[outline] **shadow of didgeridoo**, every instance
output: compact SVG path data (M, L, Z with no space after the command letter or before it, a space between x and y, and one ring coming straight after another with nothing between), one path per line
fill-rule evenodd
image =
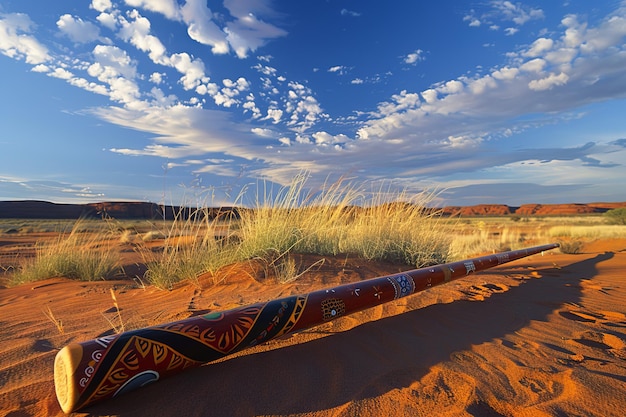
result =
M240 356L187 371L117 398L93 405L82 411L90 414L130 416L140 415L163 416L175 414L189 416L239 416L299 414L326 410L357 400L376 397L392 390L407 387L425 375L433 365L450 359L451 354L514 332L526 326L533 320L545 320L558 305L580 302L581 296L580 280L597 275L596 265L613 257L613 253L605 253L563 267L556 276L540 279L530 279L503 293L494 294L484 302L457 301L449 304L438 304L360 325L350 330L308 342Z

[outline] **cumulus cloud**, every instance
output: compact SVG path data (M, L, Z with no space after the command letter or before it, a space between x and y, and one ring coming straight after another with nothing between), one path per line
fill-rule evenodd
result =
M51 58L46 47L42 44L31 34L34 28L34 24L26 14L18 13L10 13L8 14L0 14L0 51L5 55L11 58L24 60L30 64L41 64L50 60Z
M527 47L511 54L510 62L483 75L474 77L460 77L456 80L440 83L420 93L424 102L406 99L417 93L406 92L380 104L377 110L358 132L358 138L370 140L374 138L387 139L420 137L420 141L428 139L429 143L450 143L450 137L462 137L464 130L482 131L488 135L498 135L502 124L516 125L515 118L534 113L562 111L600 100L626 96L626 73L617 69L626 65L626 55L613 45L619 45L626 36L626 19L620 15L606 17L597 27L590 27L570 17L563 20L565 31L551 38L540 37ZM450 127L454 120L464 120L457 129ZM566 85L567 89L559 88Z
M297 82L291 82L288 84L289 88L287 95L287 103L285 108L285 112L291 114L287 125L299 132L304 132L321 120L328 117L317 100L313 95L311 89Z
M339 65L337 66L333 66L328 69L328 72L333 73L340 75L344 75L347 74L350 70L350 68L345 66Z
M56 23L61 32L74 42L79 43L86 43L97 40L100 32L98 26L90 22L83 21L80 17L76 17L69 14L63 14Z
M134 79L137 72L136 65L125 51L115 46L105 45L97 45L92 52L95 62L89 66L87 71L89 75L108 85L109 86L108 95L115 101L121 102L127 105L132 105L139 99L141 95L139 87Z
M422 61L425 59L423 55L424 51L420 49L418 49L411 53L410 53L403 58L403 61L407 64L415 64L420 61Z
M178 4L176 0L123 0L126 4L133 7L142 8L150 11L159 13L172 20L178 20L180 17L180 12Z
M227 54L230 50L229 44L225 33L213 20L213 15L211 11L207 6L207 2L202 0L188 0L181 9L181 14L183 19L188 26L188 34L190 38L200 43L211 46L213 54Z
M112 8L112 4L111 0L92 0L90 7L91 8L99 12L105 12L111 9Z
M551 73L546 77L541 79L535 80L531 80L528 85L531 90L540 91L549 90L556 86L560 86L566 84L569 78L568 74L562 73L558 74Z
M71 72L66 70L62 68L56 68L47 74L49 75L49 76L61 79L69 80L70 79L75 76Z

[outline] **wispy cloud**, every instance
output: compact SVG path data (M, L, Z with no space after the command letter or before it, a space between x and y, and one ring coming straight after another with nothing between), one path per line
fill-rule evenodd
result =
M361 13L343 8L340 12L341 15L343 16L360 17L361 15Z
M544 11L541 9L525 5L519 2L513 2L506 0L493 0L486 5L486 10L480 11L473 9L463 17L463 21L468 22L469 27L476 27L485 26L492 30L499 30L501 26L506 25L505 34L512 35L519 31L519 27L530 21L544 19Z

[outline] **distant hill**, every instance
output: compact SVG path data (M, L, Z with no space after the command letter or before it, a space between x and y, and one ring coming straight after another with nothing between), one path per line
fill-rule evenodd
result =
M24 201L0 201L0 218L49 219L77 219L81 217L101 218L106 216L117 219L164 219L173 219L176 214L185 219L194 211L176 206L164 206L147 202L105 202L81 204L62 204L32 200ZM584 204L527 204L517 207L505 205L489 204L483 204L471 206L449 206L442 208L444 215L451 216L503 216L508 215L522 216L573 215L602 213L615 208L626 207L626 202L611 202L605 203L599 202ZM210 217L221 216L233 216L238 217L238 209L233 207L208 208Z
M599 203L576 204L577 203L565 204L527 204L517 207L502 205L498 205L484 204L472 206L448 206L443 208L444 215L477 216L501 216L505 215L526 216L538 216L575 215L599 213L603 213L609 210L617 208L626 207L626 202L610 202L606 203L598 202Z
M193 210L176 206L164 206L147 202L105 202L81 204L60 204L43 201L27 200L25 201L0 201L0 218L50 219L77 219L81 217L92 218L98 218L109 217L119 219L173 219L177 215L185 220ZM220 215L237 215L237 208L225 207L223 208L208 208L210 218Z

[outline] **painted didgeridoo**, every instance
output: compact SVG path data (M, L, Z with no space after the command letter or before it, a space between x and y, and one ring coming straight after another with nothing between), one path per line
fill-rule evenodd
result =
M401 298L476 272L560 246L555 243L428 267L343 285L332 288L251 305L222 312L214 312L169 323L98 338L86 342L70 344L59 351L54 362L54 378L56 394L63 411L69 413L101 400L113 397L189 368L202 365L246 348L254 346L290 333L314 327L339 317Z

